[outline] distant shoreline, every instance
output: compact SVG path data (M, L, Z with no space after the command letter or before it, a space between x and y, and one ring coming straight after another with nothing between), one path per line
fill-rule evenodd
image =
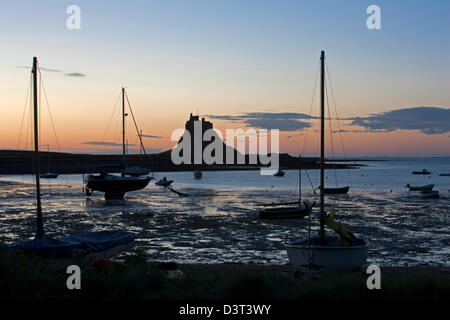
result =
M120 172L122 165L122 155L118 154L110 155L79 154L71 153L47 152L40 152L40 172L51 172L61 174L74 174L108 172ZM128 166L139 166L148 168L156 172L188 172L197 170L208 171L225 171L258 170L265 166L261 164L249 164L249 158L246 154L244 164L230 165L226 164L210 165L196 165L188 164L176 165L171 162L171 150L156 154L151 154L144 156L136 154L131 154L126 157ZM0 150L0 174L32 174L34 169L33 164L33 151L9 150ZM301 164L301 169L320 169L319 157L308 157L298 158L285 153L279 155L279 160L280 168L284 170L295 169L299 169ZM390 161L381 159L365 159L354 158L350 159L326 159L325 169L355 169L368 164L362 164L369 162Z

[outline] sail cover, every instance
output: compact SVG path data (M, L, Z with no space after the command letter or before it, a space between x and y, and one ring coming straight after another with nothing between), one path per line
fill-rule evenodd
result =
M133 233L121 230L115 230L111 231L104 231L92 232L76 235L67 236L54 238L46 235L41 237L8 246L9 248L21 250L27 253L33 253L40 256L60 258L68 258L78 254L98 253L104 251L123 245L130 243L135 240L135 235Z

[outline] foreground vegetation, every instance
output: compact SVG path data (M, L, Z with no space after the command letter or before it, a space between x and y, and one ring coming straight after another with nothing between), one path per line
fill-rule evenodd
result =
M221 300L225 299L260 300L285 300L300 299L313 300L317 299L342 300L354 299L361 300L381 299L386 300L449 299L450 277L448 268L417 267L407 268L382 268L381 290L368 290L366 286L367 274L360 272L341 274L321 274L296 271L287 266L271 266L232 264L202 265L180 265L181 272L164 271L171 267L146 262L142 255L131 256L124 262L111 262L104 260L88 261L80 259L74 259L70 261L58 261L26 256L8 251L0 247L0 297L8 299L56 299L61 300L80 299L158 299ZM71 263L81 266L81 290L68 290L66 286L67 275L66 270Z

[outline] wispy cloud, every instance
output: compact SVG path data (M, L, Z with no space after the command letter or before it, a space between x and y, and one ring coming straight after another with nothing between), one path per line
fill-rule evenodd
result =
M154 138L159 139L163 138L162 136L158 136L150 135L142 134L141 137L146 138Z
M350 118L346 119L351 121L350 125L353 125L363 127L368 132L391 132L397 130L418 130L425 134L440 134L450 132L450 108L430 107L415 107L411 108L406 108L388 111L377 114L371 114L366 117L358 117Z
M264 112L250 112L239 115L207 115L210 119L224 120L233 122L242 123L247 127L270 129L278 129L281 131L295 131L310 127L312 125L307 121L302 121L316 119L316 117L301 113L283 112L284 113Z
M65 76L76 77L85 77L86 75L82 73L76 72L72 72L74 73L68 73L64 74Z
M86 74L78 72L64 73L63 70L57 69L47 68L43 67L39 67L40 70L43 71L51 72L62 73L66 76L73 77L85 77L86 75ZM30 66L17 66L17 68L31 70L32 67Z
M90 145L101 146L112 146L116 147L120 146L121 148L122 144L112 142L96 141L88 141L86 142L82 142L82 144ZM135 146L135 144L126 144L129 146Z

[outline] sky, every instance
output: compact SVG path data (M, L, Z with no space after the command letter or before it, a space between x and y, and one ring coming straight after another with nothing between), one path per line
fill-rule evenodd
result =
M50 145L49 149L70 152L120 152L120 110L117 104L121 88L125 86L139 127L145 136L144 144L151 153L166 150L172 147L171 134L175 129L182 128L190 113L198 113L214 123L215 128L224 132L229 128L280 129L280 151L292 154L318 155L318 95L313 96L320 52L325 49L328 72L329 115L334 146L327 134L327 152L350 156L450 156L450 1L375 1L320 1L283 0L277 1L232 0L102 1L47 1L3 0L0 15L0 36L2 43L0 54L0 149L29 148L31 142L26 100L32 57L38 56L43 82L57 138L55 139L47 106L43 98L41 104L41 143ZM378 5L381 11L381 29L369 30L366 25L368 5ZM71 30L66 27L67 8L75 4L81 9L80 30ZM129 150L137 149L137 137L128 116L127 126Z

